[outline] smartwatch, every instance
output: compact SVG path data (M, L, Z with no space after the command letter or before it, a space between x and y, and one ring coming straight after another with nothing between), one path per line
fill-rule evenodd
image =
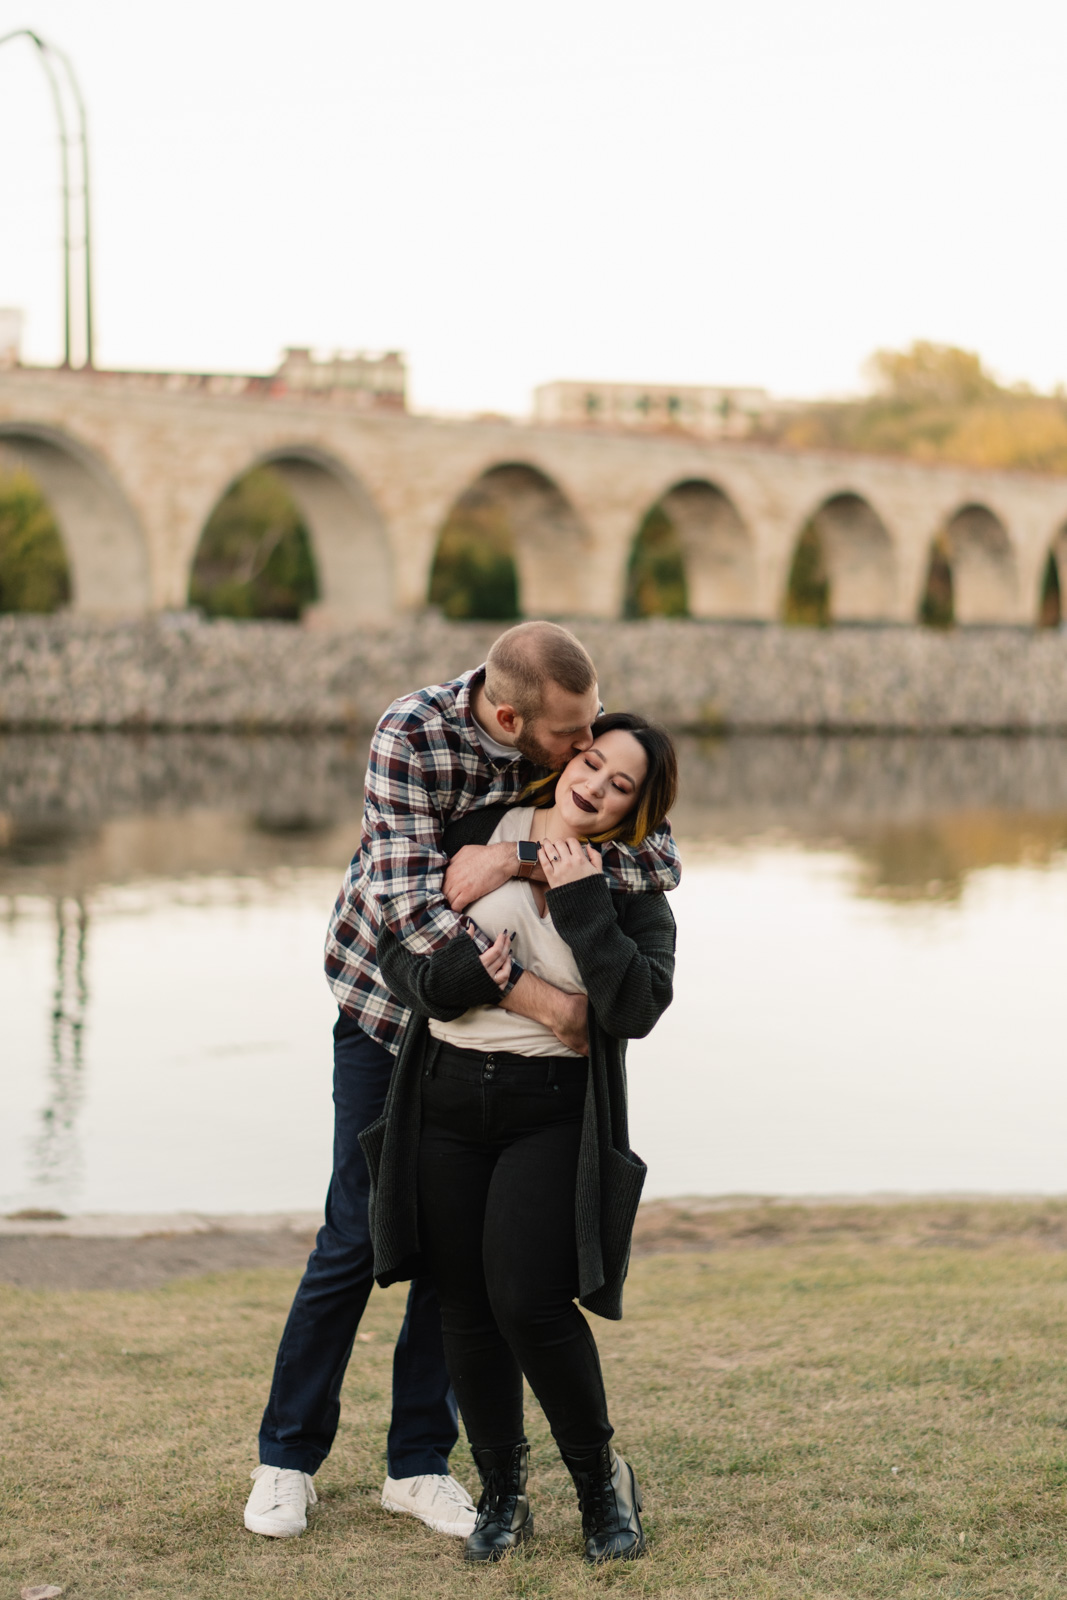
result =
M531 879L538 864L538 856L539 846L536 841L528 840L517 841L517 876L522 879Z

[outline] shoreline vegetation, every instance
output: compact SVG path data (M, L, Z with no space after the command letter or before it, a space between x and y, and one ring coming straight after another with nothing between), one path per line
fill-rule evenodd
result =
M1045 1600L1063 1593L1067 1568L1067 1372L1062 1357L1067 1321L1067 1199L992 1199L743 1203L726 1200L651 1203L642 1210L642 1251L631 1268L624 1322L597 1326L621 1446L637 1465L644 1491L651 1552L646 1560L608 1574L583 1568L574 1498L536 1405L530 1403L531 1485L539 1534L523 1554L484 1574L464 1569L460 1546L379 1508L393 1340L403 1312L403 1288L373 1295L347 1378L339 1443L315 1481L321 1499L302 1540L256 1540L240 1526L257 1418L298 1264L202 1272L143 1290L0 1290L1 1424L5 1430L0 1565L9 1586L58 1583L69 1597L278 1600L295 1594L386 1597L530 1596L564 1600L616 1587L641 1596L760 1600L927 1600L932 1595ZM458 1476L473 1481L463 1445L453 1457Z

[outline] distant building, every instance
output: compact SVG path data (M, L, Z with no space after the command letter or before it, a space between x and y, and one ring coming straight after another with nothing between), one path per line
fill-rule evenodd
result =
M13 308L0 308L0 369L9 369L19 366L21 362L21 340L23 321L23 312Z
M391 351L380 354L337 352L323 359L317 359L307 347L289 347L284 351L283 360L271 383L272 393L342 396L354 400L363 399L368 408L404 411L406 407L406 367L400 352Z
M534 392L534 420L557 425L652 431L678 430L708 437L744 437L776 408L766 390L751 387L739 388L599 382L557 381L539 386Z

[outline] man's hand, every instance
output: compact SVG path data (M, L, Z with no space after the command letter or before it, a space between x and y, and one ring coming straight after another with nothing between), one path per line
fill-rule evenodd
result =
M580 1055L588 1055L588 1003L585 995L567 993L541 980L525 969L510 993L501 1002L503 1009L525 1016L550 1028L564 1047Z
M503 842L495 844L463 846L449 862L444 876L444 894L453 912L459 912L481 897L500 887L515 875L517 867L516 848L514 842Z
M555 1020L549 1024L563 1046L579 1055L587 1056L589 1052L588 1025L588 998L582 994L572 994L556 991L558 998L554 1006Z

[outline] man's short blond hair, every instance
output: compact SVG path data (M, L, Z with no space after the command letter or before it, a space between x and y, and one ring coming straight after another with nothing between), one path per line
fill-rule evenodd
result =
M572 694L586 694L597 684L597 674L590 656L577 638L561 626L547 621L531 621L517 625L498 637L490 649L486 666L485 693L491 704L498 706L508 704L526 721L539 715L543 707L546 686L551 682Z

